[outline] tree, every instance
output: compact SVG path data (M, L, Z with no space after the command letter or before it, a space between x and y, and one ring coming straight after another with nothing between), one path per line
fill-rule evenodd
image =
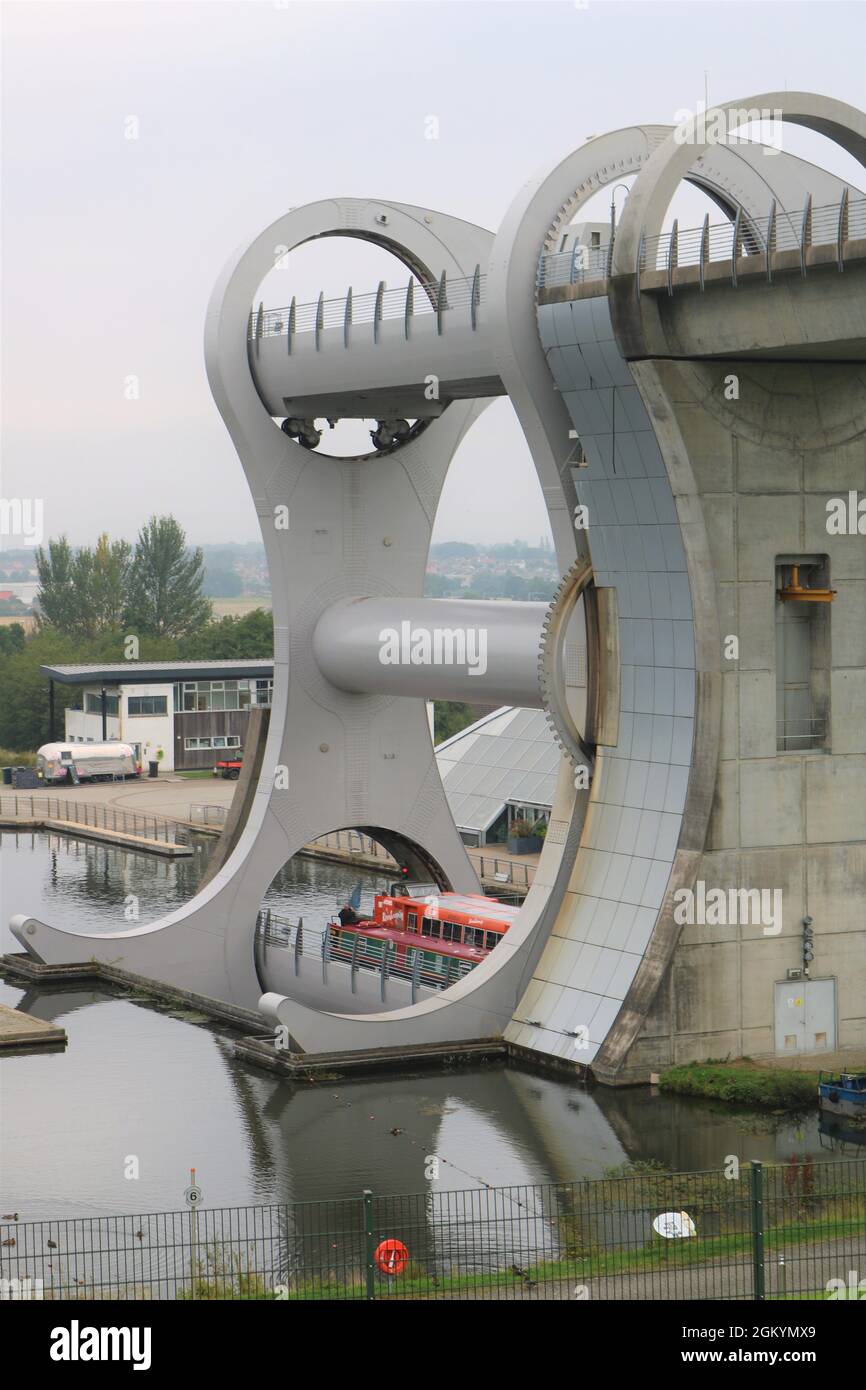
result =
M99 538L91 556L89 579L89 605L93 614L94 630L100 632L120 630L128 603L132 560L132 547L127 540L111 541L104 532Z
M434 706L434 744L437 746L461 731L473 722L477 717L469 705L463 702L453 702L435 701Z
M60 632L73 632L78 621L79 607L76 597L73 573L74 565L74 555L66 537L62 536L55 541L50 541L47 553L40 546L34 554L40 586L37 595L42 624L50 625Z
M34 635L0 663L0 746L20 751L34 751L48 740L49 700L49 682L39 669L41 664L53 664L80 660L79 645L74 637L61 635L49 628ZM63 732L63 712L71 697L70 689L57 685L56 690L55 717L57 730Z
M43 626L49 626L64 634L89 639L101 632L119 630L127 603L132 552L130 544L126 540L112 541L103 533L94 549L83 547L73 553L66 536L50 542L47 555L41 548L35 553L40 585L38 600Z
M186 660L266 659L273 656L273 622L271 612L261 609L257 609L241 617L228 617L209 623L181 642L181 658Z
M203 594L203 557L201 549L189 550L184 530L174 518L153 516L141 530L136 543L129 584L129 596L125 618L129 630L139 635L182 637L194 632L210 620L212 608Z

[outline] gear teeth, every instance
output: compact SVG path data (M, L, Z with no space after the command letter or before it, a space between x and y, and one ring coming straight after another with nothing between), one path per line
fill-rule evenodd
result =
M570 763L574 769L586 765L586 754L583 749L576 745L569 729L562 719L553 696L554 682L551 667L553 656L550 646L550 639L560 617L558 610L564 598L572 591L576 576L584 569L585 561L577 560L569 568L561 579L543 620L537 667L539 688L542 697L545 719L552 732L555 741L561 753Z

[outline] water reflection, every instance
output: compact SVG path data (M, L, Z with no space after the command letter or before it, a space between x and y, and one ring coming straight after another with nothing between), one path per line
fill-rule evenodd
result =
M589 1092L575 1082L500 1065L346 1082L290 1083L239 1061L232 1052L233 1031L121 990L29 988L0 984L1 1001L62 1022L70 1037L66 1053L24 1055L0 1061L4 1105L0 1157L0 1211L19 1211L22 1220L106 1212L135 1213L178 1209L194 1165L208 1206L357 1197L365 1186L377 1193L436 1193L440 1203L461 1190L596 1177L628 1160L655 1160L675 1170L719 1169L729 1155L775 1162L795 1154L831 1157L816 1117L744 1116L640 1089ZM206 849L191 860L170 862L46 834L2 836L2 918L24 910L66 923L118 927L127 893L140 894L144 921L170 910L193 892L207 857ZM298 859L271 891L287 916L331 911L347 880L340 866ZM541 1240L545 1229L545 1208L518 1212ZM128 1179L130 1155L138 1158L139 1178Z

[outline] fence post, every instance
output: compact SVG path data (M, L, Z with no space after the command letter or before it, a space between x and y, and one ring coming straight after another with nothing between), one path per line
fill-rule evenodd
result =
M374 1252L373 1212L373 1195L371 1189L363 1189L363 1198L365 1243L365 1298L371 1301L375 1299Z
M764 1234L763 1172L761 1162L753 1160L750 1163L750 1194L751 1216L752 1251L754 1286L754 1300L764 1301L765 1297Z

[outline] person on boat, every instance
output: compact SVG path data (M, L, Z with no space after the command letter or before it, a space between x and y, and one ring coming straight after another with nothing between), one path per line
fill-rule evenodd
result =
M347 903L341 909L337 915L342 926L356 925L364 919Z

